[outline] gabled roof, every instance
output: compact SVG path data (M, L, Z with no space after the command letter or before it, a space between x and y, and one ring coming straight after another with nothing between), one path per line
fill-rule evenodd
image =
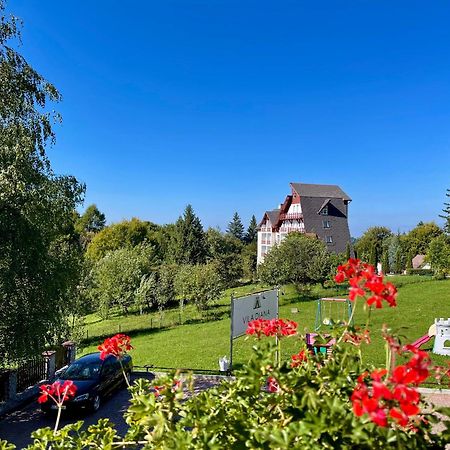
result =
M265 212L262 220L259 225L260 227L266 216L268 217L271 223L272 227L274 227L278 221L280 210L278 209L274 209L276 210L267 211Z
M339 186L335 185L306 184L302 183L290 183L294 191L301 197L316 197L329 199L333 198L337 198L342 199L347 201L351 201L351 199Z
M329 198L325 200L322 204L318 211L318 214L320 214L323 209L331 200L330 198Z

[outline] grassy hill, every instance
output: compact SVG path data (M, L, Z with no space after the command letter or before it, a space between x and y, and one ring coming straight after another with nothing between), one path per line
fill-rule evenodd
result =
M186 307L181 316L177 307L168 311L161 318L158 313L122 317L116 316L104 321L94 315L86 317L88 338L81 353L94 351L104 337L121 331L130 334L135 348L132 353L136 365L152 364L156 366L201 369L218 369L218 358L229 354L230 322L229 318L230 290L222 298L209 312L209 321L204 322L191 306ZM415 276L391 277L390 281L399 286L398 306L394 308L385 308L373 311L371 318L372 344L363 347L363 356L367 362L379 365L384 364L384 344L380 332L383 322L404 336L404 343L412 342L427 332L435 317L450 317L450 280L437 281ZM315 299L324 296L335 296L338 292L315 287L308 295L298 295L292 286L287 286L280 297L280 317L292 319L299 323L299 332L314 330L316 306ZM234 353L234 362L238 365L244 364L250 355L253 340L243 337L235 340ZM284 340L282 352L284 358L289 358L291 354L297 351L302 342L298 336ZM265 288L259 285L250 285L233 290L237 296ZM367 317L360 306L355 315L356 324L363 326ZM431 354L434 361L442 364L447 358ZM331 315L341 319L343 312L332 308ZM425 348L432 349L432 340ZM324 316L328 316L331 311L325 311Z

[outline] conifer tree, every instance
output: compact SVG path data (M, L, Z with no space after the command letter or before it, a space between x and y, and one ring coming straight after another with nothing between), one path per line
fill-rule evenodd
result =
M200 220L195 214L191 205L187 205L183 214L183 216L180 216L175 225L174 241L172 251L174 257L174 261L178 264L201 264L205 263L207 254L207 248L205 234Z
M389 254L387 250L383 253L382 262L382 270L384 274L386 274L390 273Z
M253 214L252 217L250 221L249 226L246 233L245 238L246 243L251 243L256 242L257 238L258 229L258 225L256 219L256 218Z
M347 242L346 249L346 260L349 260L351 257L351 247L349 242Z
M244 227L240 218L239 213L235 212L232 220L228 225L227 229L227 233L242 241L244 240Z
M444 214L438 216L445 220L444 229L444 231L448 234L450 234L450 203L445 201L444 205L444 209L442 210ZM446 196L446 197L450 198L450 189L447 189Z

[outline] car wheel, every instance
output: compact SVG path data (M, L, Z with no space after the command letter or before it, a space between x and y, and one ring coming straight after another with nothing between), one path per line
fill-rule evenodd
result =
M100 396L97 393L92 400L91 408L93 412L95 412L99 410L101 402Z

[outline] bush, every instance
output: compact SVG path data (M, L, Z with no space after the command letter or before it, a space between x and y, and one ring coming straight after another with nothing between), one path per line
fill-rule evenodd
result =
M406 270L406 274L408 275L412 275L429 276L433 275L433 270L431 269L423 269L417 268L419 269L410 268Z

